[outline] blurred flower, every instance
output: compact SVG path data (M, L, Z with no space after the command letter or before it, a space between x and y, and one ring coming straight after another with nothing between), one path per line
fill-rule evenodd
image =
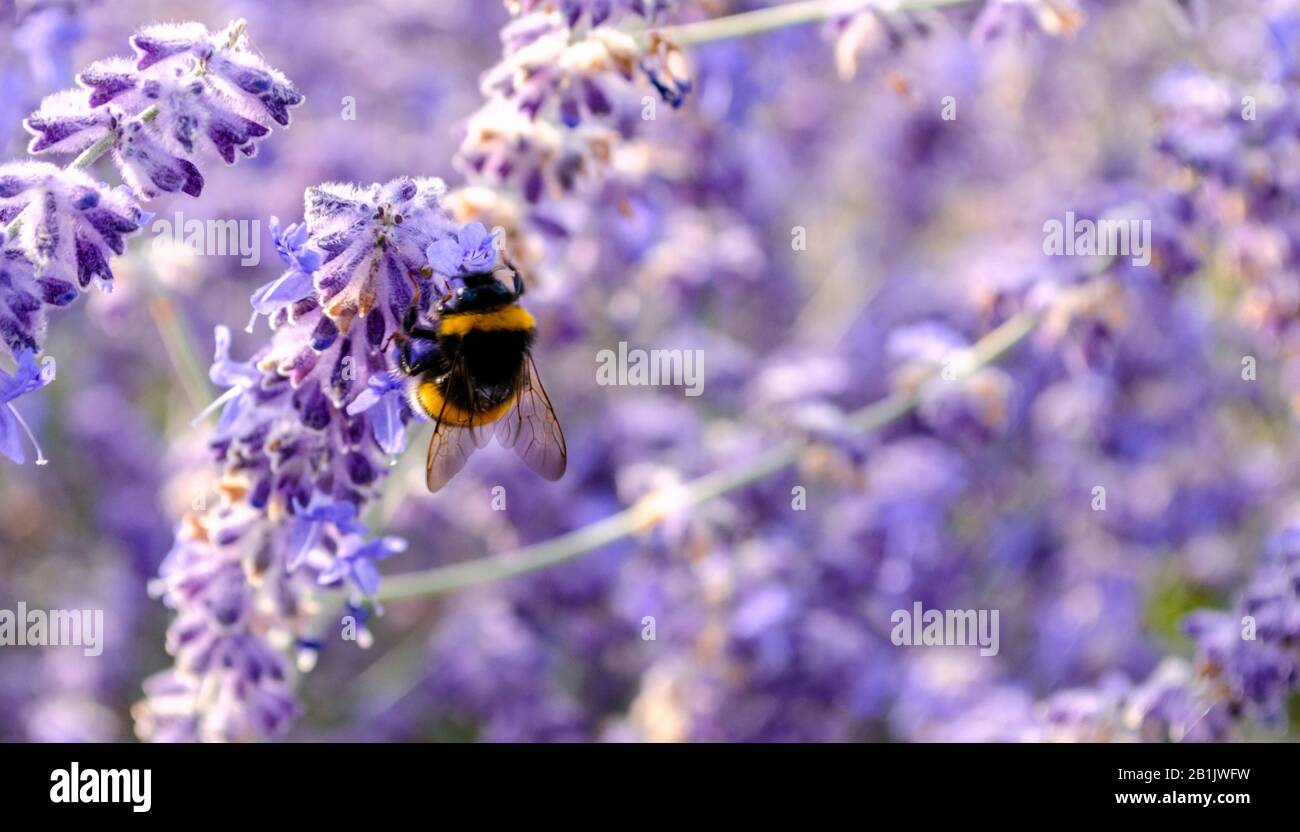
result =
M558 7L568 26L575 26L584 19L595 27L607 22L614 23L626 16L633 15L652 21L661 13L676 5L676 0L559 0ZM555 0L505 0L505 4L510 13L516 16L555 7Z
M1076 0L987 0L972 28L971 39L978 44L985 44L1003 38L1015 41L1039 33L1051 36L1070 35L1077 31L1085 22L1086 16Z
M470 117L457 161L472 185L507 186L531 203L570 194L583 178L592 179L609 161L618 142L631 136L645 117L637 76L638 66L663 98L676 108L690 86L681 54L657 38L645 52L633 36L608 25L578 26L584 4L573 4L564 9L532 10L537 4L520 4L522 15L508 23L501 33L503 59L482 75L483 106ZM629 4L648 17L667 4ZM608 20L603 10L592 18Z
M43 7L38 6L25 15L12 34L14 45L26 55L38 88L45 90L54 88L71 80L71 50L85 35L85 26L73 7L50 5Z

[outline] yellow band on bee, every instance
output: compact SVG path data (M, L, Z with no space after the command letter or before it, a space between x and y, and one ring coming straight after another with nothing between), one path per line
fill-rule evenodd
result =
M439 327L439 334L445 336L463 336L473 330L504 330L523 331L532 329L536 326L535 320L527 310L520 306L512 304L486 313L473 312L450 315L442 318Z
M419 384L417 395L424 410L436 420L440 414L443 423L459 427L475 427L490 424L497 421L509 411L516 399L513 395L499 405L480 412L467 411L450 402L446 402L437 386L429 381Z

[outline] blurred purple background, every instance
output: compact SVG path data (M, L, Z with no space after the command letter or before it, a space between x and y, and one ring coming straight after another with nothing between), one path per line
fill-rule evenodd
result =
M1198 3L1081 2L1087 20L1064 34L1013 4L976 2L870 25L846 19L687 47L694 85L680 110L659 101L656 117L614 145L606 168L561 197L517 206L530 305L541 325L536 359L569 441L569 474L546 484L499 447L483 450L443 492L426 494L420 469L428 426L416 431L368 523L410 543L381 567L393 575L505 551L598 521L655 489L747 461L782 438L809 437L797 465L550 570L436 597L386 603L368 649L334 638L297 685L303 708L290 740L956 740L1288 738L1299 610L1289 580L1294 545L1286 534L1296 493L1291 319L1300 313L1294 257L1297 140L1292 68L1300 26L1289 4L1245 3L1204 16ZM299 221L304 188L326 181L372 183L410 174L466 182L453 160L482 97L478 79L499 60L507 8L484 0L0 2L0 128L10 159L24 155L23 117L91 61L126 52L129 34L149 22L194 19L216 29L244 17L252 45L308 97L251 161L212 170L199 200L164 194L148 206L161 217L260 219L262 263L241 267L238 256L157 255L147 229L115 264L117 289L54 316L45 350L59 358L57 382L21 404L51 464L0 465L0 605L104 609L105 652L0 647L0 741L129 740L143 679L171 665L163 644L171 613L147 592L197 485L213 474L195 415L220 392L206 381L214 325L232 327L238 357L266 341L266 323L247 335L248 295L280 273L267 220ZM924 400L919 410L871 436L851 435L844 416L885 396L1021 309L1051 306L1058 313L999 364ZM1043 224L1066 213L1150 217L1155 258L1147 269L1077 260L1043 256ZM927 608L1000 610L1000 652L894 646L890 613L919 601ZM704 395L688 398L681 389L597 385L596 354L619 345L703 351ZM1239 603L1260 616L1260 645L1232 639L1238 620L1186 616ZM669 19L705 20L763 3L682 1ZM1243 93L1258 97L1261 121L1234 120ZM1242 379L1243 356L1257 359L1258 379ZM493 510L493 487L505 486L508 509Z

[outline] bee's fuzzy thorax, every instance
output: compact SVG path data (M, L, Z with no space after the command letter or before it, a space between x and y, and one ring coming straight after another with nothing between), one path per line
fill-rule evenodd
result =
M517 331L530 331L536 327L535 319L526 309L516 304L511 304L488 311L454 313L441 318L438 331L441 336L463 336L472 331L506 330Z

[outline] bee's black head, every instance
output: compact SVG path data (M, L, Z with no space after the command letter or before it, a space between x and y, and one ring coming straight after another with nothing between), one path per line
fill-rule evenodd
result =
M461 285L457 286L441 299L437 308L438 314L452 314L468 312L483 311L514 302L518 297L518 293L502 284L491 271L463 276L460 281Z

